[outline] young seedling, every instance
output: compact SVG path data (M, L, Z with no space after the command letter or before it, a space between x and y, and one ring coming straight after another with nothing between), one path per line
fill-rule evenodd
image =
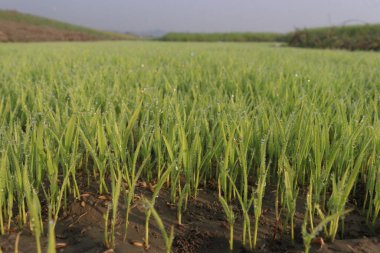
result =
M118 163L117 165L116 163L117 167L113 168L112 183L112 207L111 205L112 210L112 214L111 227L109 244L110 248L114 249L115 247L115 230L117 215L118 205L121 189L122 176L121 171L119 168ZM107 229L107 227L104 228Z
M363 148L355 162L353 167L346 170L341 178L337 178L337 177L333 175L331 181L332 179L332 191L331 196L328 202L329 213L332 214L339 213L343 213L350 194L354 186L360 171L362 161L364 157L366 149L371 141L371 139ZM339 221L342 217L337 217L331 221L329 225L328 234L328 239L334 242L339 226Z
M179 197L177 205L177 216L178 224L181 225L182 225L182 211L184 211L187 209L187 205L188 197L190 189L190 185L186 183L182 190L179 190ZM185 205L184 208L184 210L182 210L183 205Z
M261 145L260 151L261 155L261 164L259 169L257 186L253 193L254 216L255 220L253 238L253 248L256 249L257 239L259 220L261 216L262 212L262 202L265 192L266 182L268 170L266 167L265 162L265 153L266 145L264 141Z
M330 222L342 215L349 212L350 211L346 211L342 213L337 213L323 218L320 222L315 228L311 228L311 232L309 234L307 231L307 225L310 213L310 210L306 210L304 221L302 228L302 234L304 245L304 249L305 247L304 253L309 253L310 245L312 241L328 224ZM321 211L317 205L317 207L316 207L320 213Z
M295 173L290 166L288 161L285 158L284 163L284 173L285 195L285 201L287 208L287 221L289 217L290 219L291 239L293 243L294 241L294 217L296 209L296 202L298 194L298 189L296 183L296 177Z
M3 209L6 204L6 200L5 196L7 188L7 161L6 156L2 156L0 160L0 233L2 236L5 232L4 228L3 213Z
M173 166L170 166L162 175L160 179L155 186L151 201L150 200L150 205L153 207L161 189L164 184L169 176L171 172ZM149 247L149 222L152 210L154 209L150 208L149 208L146 213L145 228L145 246L148 247Z
M105 174L107 158L106 153L105 155L106 149L106 141L105 139L103 130L101 126L98 126L98 133L100 154L96 151L96 147L94 146L96 142L92 140L91 143L88 137L86 136L85 131L81 128L79 128L79 132L84 143L88 153L91 154L93 160L98 170L99 180L99 192L102 194L105 190L105 192L109 192L108 191L105 180Z
M149 159L150 158L146 158L142 163L138 169L136 168L137 166L137 160L140 150L143 139L142 137L138 144L134 153L133 160L131 166L131 171L129 171L127 167L124 168L123 172L123 177L127 184L128 189L126 191L126 196L125 200L126 204L126 218L125 225L124 242L127 238L127 233L129 222L129 215L131 210L131 206L134 198L135 196L135 190L137 182L145 166Z
M23 178L23 185L25 190L26 198L28 209L30 216L30 228L31 230L34 234L36 242L37 252L38 253L42 253L40 239L43 232L43 229L41 215L41 208L39 200L36 192L32 187L29 181L29 177L26 166L24 169Z
M225 213L228 224L229 224L230 232L229 246L231 251L233 250L234 234L234 228L235 218L233 208L232 206L227 204L227 202L223 196L219 196L219 201L221 204Z
M152 215L156 222L163 236L165 242L166 252L167 253L171 253L171 249L174 238L174 228L172 225L171 227L169 236L168 234L162 221L162 220L157 212L154 207L154 203L146 199L143 199L142 201L144 206L148 207L147 208L147 213L149 213Z
M107 249L111 249L112 247L111 240L109 233L109 220L110 212L112 208L111 205L108 205L107 208L106 213L103 214L104 224L104 245Z
M311 182L309 185L309 189L307 194L306 209L307 214L310 220L309 222L312 230L314 229L314 223L313 219L314 213L314 206L312 201L313 185ZM306 220L306 217L305 218Z
M49 219L48 232L48 244L47 253L56 253L56 248L55 231L55 222L52 217L52 211L50 205L48 209L49 216L48 214Z
M243 226L242 243L244 247L246 244L246 237L248 236L249 245L249 249L252 250L252 239L251 235L249 211L253 203L254 198L253 194L250 199L244 200L240 193L239 192L235 184L229 175L227 175L230 182L232 186L240 204L243 214Z
M254 191L253 195L254 215L255 220L253 238L253 248L256 249L257 238L259 221L260 218L262 213L262 201L264 196L266 183L266 178L267 172L266 170L259 176L259 180L257 186L257 187Z
M374 208L372 220L372 225L375 225L376 222L379 214L380 208L380 170L378 170L376 183L375 186L375 192L373 200L373 210Z

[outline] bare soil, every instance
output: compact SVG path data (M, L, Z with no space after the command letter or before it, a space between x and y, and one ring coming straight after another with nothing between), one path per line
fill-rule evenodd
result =
M111 200L110 196L97 194L95 190L86 188L80 200L73 200L63 213L56 227L57 252L73 253L82 252L100 253L104 252L137 253L141 252L154 253L165 252L164 240L152 216L150 226L150 244L148 249L144 248L144 235L145 213L139 209L137 204L132 210L127 236L127 240L123 240L125 221L125 205L120 201L116 233L116 247L112 252L104 246L104 215ZM199 191L198 197L189 201L188 209L184 212L181 226L177 224L176 207L170 203L169 193L166 189L162 189L155 206L168 231L172 225L175 229L175 237L172 251L176 253L185 252L192 253L199 252L216 253L229 252L229 228L222 209L218 202L216 190L210 185ZM264 200L263 214L260 220L258 244L255 252L288 252L299 253L303 252L303 244L301 236L301 227L303 222L304 202L300 199L295 217L296 230L295 228L296 239L293 244L290 239L289 229L278 224L275 217L275 196L274 191L268 191ZM344 234L344 240L336 240L332 243L321 245L319 241L314 244L311 252L330 253L342 252L347 253L375 253L380 252L380 229L378 223L375 228L370 229L366 226L365 221L358 212L352 212L346 218ZM19 252L27 253L36 251L34 237L27 227L20 230L15 228L6 235L0 237L1 250L5 253L14 252L16 239L19 233ZM236 214L234 252L248 252L241 242L242 232L242 216L236 206ZM150 198L151 192L144 182L136 190L136 203L142 196ZM46 252L47 239L45 235L42 239L43 252Z

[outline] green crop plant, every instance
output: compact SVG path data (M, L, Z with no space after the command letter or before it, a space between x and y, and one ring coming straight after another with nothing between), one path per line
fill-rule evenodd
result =
M379 142L374 141L373 151L368 160L368 170L366 178L366 193L363 205L362 211L364 214L365 208L369 208L367 210L366 222L371 226L375 225L377 220L380 209L380 169L379 171L380 165L380 159L376 159L376 147L375 143ZM370 223L370 218L372 220Z
M109 222L110 212L112 208L111 205L108 205L106 211L103 215L104 223L104 233L103 237L104 246L109 249L112 248L112 243L109 232Z
M290 219L290 224L291 240L294 241L294 217L296 209L296 203L298 192L298 188L297 188L295 171L291 168L289 163L286 157L284 157L282 162L284 167L283 168L285 190L284 199L287 209L287 216L286 220Z
M243 246L246 246L246 238L248 237L249 248L251 251L253 247L252 243L251 230L251 224L249 215L249 211L252 206L254 199L254 195L251 196L251 198L244 199L239 192L238 189L233 181L229 175L227 175L228 178L233 188L236 195L242 211L243 213L243 225L242 242Z
M378 177L379 179L378 170L379 172L376 162L376 151L375 153L376 148L374 148L371 155L370 156L368 162L368 177L364 177L366 178L366 192L362 209L363 214L367 210L365 210L367 206L371 206L375 203L372 202L375 200L374 195L375 195L377 191L375 190L377 185ZM370 219L373 210L372 208L368 208L366 220L368 224Z
M7 158L6 156L2 157L1 156L0 167L0 232L2 236L5 233L4 228L4 220L3 211L1 211L5 208L6 204L6 201L7 183Z
M229 126L226 126L226 130L222 126L221 130L224 142L225 149L224 150L224 157L221 167L220 165L220 170L218 180L218 182L219 196L223 191L228 201L230 201L234 192L233 188L229 186L229 178L228 180L229 173L232 173L232 168L236 167L235 166L235 150L233 145L235 132L235 129ZM234 176L236 175L231 175Z
M170 194L171 200L174 204L176 202L177 190L177 184L178 184L181 173L181 172L178 167L176 160L174 157L174 153L173 149L174 145L170 144L174 141L172 140L169 141L165 136L163 136L163 140L165 144L166 149L168 154L169 162L175 166L175 168L172 172L170 178L171 192Z
M62 216L84 192L113 195L113 201L105 215L105 242L112 248L114 232L116 215L122 210L116 199L125 204L125 240L131 211L135 205L140 185L145 185L153 192L150 204L154 206L156 199L162 197L176 208L178 223L182 223L186 205L190 205L212 189L217 190L230 230L230 245L235 231L241 231L243 244L248 248L254 248L260 233L263 210L273 197L276 219L274 239L283 224L289 227L289 236L297 242L301 235L295 221L296 203L306 198L308 225L311 234L318 226L319 206L325 217L335 217L323 226L324 238L334 239L340 230L344 236L344 211L350 201L367 220L368 226L373 228L379 222L380 202L379 145L380 125L378 56L373 53L292 49L284 47L274 49L271 44L239 43L168 43L146 42L104 42L84 44L70 43L18 44L0 43L0 233L4 234L30 226L37 242L42 239L44 226L50 236ZM149 221L153 213L149 207L146 214L146 244L149 244ZM232 220L242 213L242 224ZM165 184L168 194L158 194ZM47 251L41 242L41 251ZM364 199L357 197L363 193Z
M30 218L29 222L31 231L33 232L35 237L37 250L37 253L41 253L42 252L40 239L42 234L43 234L43 228L41 214L41 208L40 204L39 199L36 192L32 187L29 180L28 170L25 166L23 169L23 176L22 174L23 182L23 188L25 189L26 197L26 202L28 207Z
M380 170L378 170L376 177L375 195L373 199L373 213L372 224L374 225L376 222L379 215L380 209Z
M306 198L306 212L307 216L309 219L309 224L311 229L313 230L314 228L314 205L312 199L313 187L311 182L309 185L309 187L308 192ZM306 217L304 222L308 222L307 221Z
M19 218L18 226L21 227L25 224L26 224L26 210L25 203L24 188L25 184L24 180L28 180L28 184L26 185L30 185L29 183L28 174L27 176L26 174L24 179L23 174L21 168L14 150L15 150L15 147L12 147L9 152L10 152L10 156L12 157L12 166L13 164L15 170L13 175L15 180L14 188L15 188L17 198ZM32 198L33 197L29 196L30 205L32 202Z
M50 206L48 212L49 219L48 236L48 240L47 253L56 253L56 249L55 232L55 222L52 217L52 211Z
M253 203L254 209L253 207L255 222L254 226L253 239L253 248L256 249L257 239L259 220L261 216L262 212L262 203L265 192L266 183L268 170L265 163L266 145L265 140L263 140L261 144L260 153L261 162L260 167L258 171L258 179L257 186L253 193Z
M221 204L223 209L226 216L227 221L229 225L230 233L229 244L231 252L233 250L234 234L234 229L235 217L233 209L233 207L227 203L227 202L223 196L219 196L219 201Z
M349 196L354 186L356 178L357 178L360 171L360 167L365 155L365 151L371 141L371 139L361 150L359 155L353 166L345 171L341 178L337 178L332 175L332 190L330 198L328 202L328 208L330 214L341 213L344 211ZM330 240L334 241L339 227L339 220L343 217L337 217L331 221L329 225L329 229L327 235Z
M172 166L170 166L162 175L160 179L155 186L153 194L151 199L149 202L152 207L154 207L155 202L157 197L158 197L160 191L167 179L170 175L172 168ZM148 247L149 247L149 222L152 210L152 208L150 208L146 211L145 228L145 246Z
M108 192L105 180L105 173L107 161L107 154L106 156L107 149L106 144L107 146L107 141L105 137L103 126L100 118L97 122L92 124L92 128L96 129L96 137L87 137L86 133L82 130L85 128L80 128L80 133L84 144L85 144L86 148L91 155L94 162L98 170L97 175L95 173L94 175L99 177L99 193Z
M322 129L315 128L311 130L312 134L311 140L312 144L313 161L314 169L310 171L310 176L312 184L313 194L313 202L319 204L324 208L325 202L326 191L329 185L329 177L331 174L331 170L339 152L342 144L338 142L333 145L328 146L329 140L328 127L326 122L324 122L320 115L316 115L318 122L323 122L323 126ZM325 151L329 148L329 152Z
M311 226L311 230L310 234L307 230L308 219L310 218L309 215L311 213L309 209L307 208L304 218L304 222L302 228L302 234L304 245L304 249L305 247L304 253L308 253L310 248L310 245L312 241L328 224L330 222L342 215L343 215L349 211L345 211L342 213L336 213L326 217L321 217L323 218L316 227ZM316 207L320 213L321 211L317 205Z
M119 165L117 162L114 166L112 176L112 181L111 185L112 189L112 200L111 207L112 211L111 228L110 232L108 234L110 238L106 240L108 248L115 248L116 243L115 240L115 229L118 211L118 205L120 196L122 179L122 173L120 169L119 170ZM109 230L107 226L105 226L105 230Z
M129 222L129 215L131 210L131 206L135 196L135 190L137 182L148 160L148 158L143 161L139 168L137 168L137 161L140 150L142 144L143 138L141 138L141 139L137 145L132 159L128 159L129 163L129 166L124 166L122 171L124 180L127 184L127 188L125 192L125 202L126 206L125 225L124 241L125 241L127 237L127 233Z
M190 189L190 185L188 184L187 184L182 188L184 189L179 189L179 197L177 207L177 220L179 225L182 225L182 212L185 211L186 211L187 207L188 198ZM183 206L184 204L184 208Z
M155 209L153 204L149 200L145 199L142 199L143 203L143 205L147 206L147 213L149 213L152 215L156 222L163 236L165 244L166 249L166 253L170 253L171 251L172 244L174 239L174 228L172 225L170 229L170 234L167 233L164 225L161 218Z

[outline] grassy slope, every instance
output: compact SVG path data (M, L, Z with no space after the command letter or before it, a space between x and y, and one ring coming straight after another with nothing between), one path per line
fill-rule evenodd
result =
M352 26L324 28L319 28L300 30L293 33L289 40L289 45L299 47L322 48L332 48L354 50L380 50L380 25L354 25Z
M116 33L101 31L54 20L33 15L21 13L16 11L0 10L0 39L4 41L23 41L54 40L73 40L114 40L135 39L133 35L120 34ZM46 36L42 39L38 33L42 33ZM1 39L2 34L3 39Z

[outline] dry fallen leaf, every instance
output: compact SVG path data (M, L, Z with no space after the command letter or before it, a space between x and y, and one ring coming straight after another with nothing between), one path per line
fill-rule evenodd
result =
M324 241L322 237L317 237L312 240L312 244L320 245L321 248L324 244Z
M83 228L80 232L81 235L84 235L86 233L87 229L85 228Z
M135 241L131 241L130 244L137 247L144 247L144 243L143 242Z
M56 249L61 249L67 247L67 243L56 243Z
M154 187L156 186L153 186L150 182L148 185L149 190L153 193L154 191Z

